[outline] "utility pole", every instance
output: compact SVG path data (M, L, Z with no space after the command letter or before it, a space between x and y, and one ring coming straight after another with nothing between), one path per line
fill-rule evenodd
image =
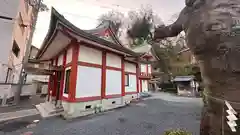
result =
M20 96L22 91L23 82L25 77L25 73L23 72L24 70L25 65L28 63L28 60L30 52L32 41L32 40L34 33L37 21L39 10L40 12L40 8L42 1L43 0L35 0L34 2L30 2L32 0L29 0L29 4L32 4L30 5L34 8L32 9L33 15L34 17L32 21L32 25L29 25L30 28L31 26L29 38L26 45L25 55L23 56L22 65L19 77L18 86L18 88L15 94L15 103L18 104L20 100Z

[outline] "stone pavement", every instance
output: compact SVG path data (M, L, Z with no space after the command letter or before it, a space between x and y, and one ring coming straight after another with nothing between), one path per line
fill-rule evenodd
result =
M38 109L29 109L25 110L22 110L14 112L0 113L0 122L2 122L16 119L24 117L37 115L40 113L36 110Z
M20 103L17 105L10 106L6 107L0 107L0 122L9 121L7 120L12 120L25 117L30 116L38 115L39 113L36 108L35 105L45 101L45 98L41 98L40 95L34 95L29 98L21 99Z
M123 108L114 110L100 114L95 115L82 118L75 119L70 121L63 120L59 118L53 118L42 120L37 124L33 126L21 126L21 128L15 129L11 129L11 124L6 125L2 125L2 128L0 128L0 135L4 134L7 135L19 135L27 133L30 133L34 135L73 135L77 134L82 135L162 135L165 130L175 128L182 128L187 130L193 133L193 135L199 135L199 131L201 115L201 107L202 109L201 99L183 98L179 98L173 95L170 95L163 93L161 96L157 94L150 98L139 103L131 104L130 106ZM27 123L28 120L22 119L22 122ZM3 130L9 128L12 130ZM34 120L30 119L29 123ZM160 98L164 96L163 100ZM21 123L21 121L17 122Z

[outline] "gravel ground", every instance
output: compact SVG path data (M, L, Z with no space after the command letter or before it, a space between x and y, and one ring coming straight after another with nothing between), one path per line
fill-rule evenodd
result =
M0 135L6 134L7 135L19 135L23 134L44 135L106 135L162 135L165 130L173 128L180 128L185 129L193 133L193 135L199 135L199 131L200 121L201 115L200 114L202 105L200 99L184 98L184 102L173 96L159 94L160 97L168 96L168 98L172 98L176 101L166 100L167 98L154 98L146 100L136 104L131 104L130 106L123 108L96 115L83 118L80 118L69 121L63 120L59 118L52 118L44 120L40 120L40 122L36 124L32 124L31 121L39 117L34 117L26 119L22 119L8 124L4 123L0 124ZM16 128L10 128L12 127L18 127Z

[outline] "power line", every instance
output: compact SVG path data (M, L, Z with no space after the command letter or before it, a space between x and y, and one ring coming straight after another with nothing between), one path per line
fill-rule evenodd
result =
M106 5L100 4L100 2L96 2L96 1L93 3L87 2L80 0L75 0L78 1L81 3L85 3L93 5L98 6L102 8L114 10L116 9L114 9L110 6L118 7L119 9L119 7L125 10L129 10L128 11L132 10L132 9L124 7L118 4L112 4L108 5L104 4Z
M7 16L4 16L0 15L0 19L9 20L13 20L15 19Z

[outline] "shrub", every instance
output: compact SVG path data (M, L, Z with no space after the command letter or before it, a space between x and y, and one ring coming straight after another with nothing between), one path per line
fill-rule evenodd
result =
M164 83L160 84L160 86L164 92L178 93L177 92L177 88L175 84L171 82L167 82L169 83Z
M183 130L178 129L176 130L171 130L165 131L164 135L192 135L192 134L188 132Z

